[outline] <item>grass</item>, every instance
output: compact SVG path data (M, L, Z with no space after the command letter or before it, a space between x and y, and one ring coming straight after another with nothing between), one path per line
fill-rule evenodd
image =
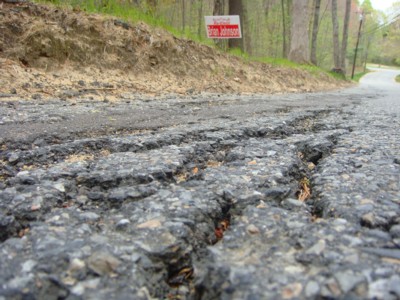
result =
M395 80L397 80L395 81L400 83L400 75L396 76Z
M367 70L366 72L362 72L354 74L354 78L351 80L358 82L359 82L361 78L365 75L371 71Z
M84 11L90 13L99 13L116 17L120 19L134 24L139 22L143 22L151 26L163 28L178 37L184 37L200 43L215 47L215 42L211 39L202 38L190 32L189 28L183 32L169 25L163 17L159 16L156 19L151 13L142 11L141 9L129 4L129 2L121 2L117 0L35 0L39 3L50 3L60 7ZM302 69L307 71L317 77L322 74L327 74L339 80L345 80L344 76L333 72L329 72L316 66L307 64L299 64L283 58L257 57L250 57L247 53L243 53L240 49L234 48L236 49L229 49L227 53L241 58L245 61L255 61L282 67Z

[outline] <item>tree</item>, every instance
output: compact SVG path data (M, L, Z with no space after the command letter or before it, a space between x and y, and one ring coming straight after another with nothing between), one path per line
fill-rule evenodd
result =
M245 22L244 21L245 18L244 13L244 8L243 1L241 0L229 0L229 15L239 15L241 19L243 38L241 39L230 39L228 43L229 44L229 48L239 48L243 52L245 51L244 46L244 31L247 29L243 28L246 26L243 26Z
M339 28L337 16L337 0L331 0L332 2L332 15L333 35L333 54L334 66L334 70L341 73L340 59L339 40Z
M156 10L157 4L157 0L147 0L147 3L146 1L148 11L152 14L154 14Z
M309 15L308 10L308 1L304 0L298 1L293 1L292 8L291 38L290 39L290 49L288 58L293 61L300 63L309 63L309 49L308 26L308 19Z
M223 0L214 0L213 15L215 16L224 15L225 7L225 1ZM226 48L226 43L225 41L220 39L216 39L215 42L215 43L219 48L224 49Z
M321 0L314 0L314 10L312 34L311 49L311 62L315 65L317 65L317 41L319 25L319 19L321 3Z
M282 56L285 57L286 57L287 53L287 49L286 36L287 35L286 30L286 24L285 11L284 0L281 0L282 19L282 24L283 30L282 34L283 34Z
M342 43L340 57L340 67L342 71L346 74L346 58L348 39L348 35L351 11L351 0L346 0L346 6L344 22L343 29Z
M214 0L214 4L213 15L215 16L219 15L223 15L224 13L224 1L222 0Z

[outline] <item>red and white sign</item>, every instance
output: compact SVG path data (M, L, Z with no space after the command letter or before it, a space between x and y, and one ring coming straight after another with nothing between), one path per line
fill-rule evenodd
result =
M205 16L205 20L207 35L208 38L223 39L242 38L241 31L240 22L240 18L237 14L233 16Z

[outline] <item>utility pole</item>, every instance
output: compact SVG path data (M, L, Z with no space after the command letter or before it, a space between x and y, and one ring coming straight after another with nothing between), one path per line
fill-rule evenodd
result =
M360 37L361 35L361 30L363 22L364 15L365 14L361 13L360 18L360 22L359 27L357 40L355 52L353 64L352 71L351 79L355 78L354 77L355 68L357 56L358 49Z

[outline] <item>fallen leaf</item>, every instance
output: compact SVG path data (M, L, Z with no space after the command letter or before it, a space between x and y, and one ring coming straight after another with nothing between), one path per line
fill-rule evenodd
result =
M221 228L223 231L226 231L230 224L229 220L224 220L220 222Z
M250 165L256 165L257 164L256 160L252 160L254 161L251 161L247 164Z
M222 239L223 237L223 232L222 228L216 228L214 232L216 237L218 241Z
M313 170L315 169L316 165L314 163L310 162L309 164L308 162L308 169L312 171Z
M25 228L25 229L20 230L18 234L19 237L21 238L26 235L29 231L30 229L29 228Z
M311 196L311 192L309 179L305 177L300 181L299 186L298 196L298 200L303 202L310 198Z
M181 285L186 281L190 280L193 276L193 268L189 267L188 267L181 269L177 274L168 279L168 283L170 286L177 287L180 285Z
M193 168L192 172L193 174L197 174L199 171L200 170L196 167L194 168Z

